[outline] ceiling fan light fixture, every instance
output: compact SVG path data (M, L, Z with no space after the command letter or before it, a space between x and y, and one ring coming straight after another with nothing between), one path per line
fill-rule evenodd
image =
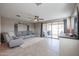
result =
M37 19L34 19L34 21L37 21Z

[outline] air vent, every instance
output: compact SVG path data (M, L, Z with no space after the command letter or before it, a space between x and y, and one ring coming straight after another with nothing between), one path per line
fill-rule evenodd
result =
M20 15L16 15L18 17L22 17Z
M38 6L39 6L43 3L34 3Z

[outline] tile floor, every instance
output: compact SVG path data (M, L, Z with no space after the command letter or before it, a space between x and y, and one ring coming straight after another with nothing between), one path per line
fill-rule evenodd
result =
M61 55L64 56L62 55L67 56L79 56L79 40L68 39L64 38L60 38L59 40L57 39L51 39L47 38L49 39L45 38L35 37L34 38L30 38L23 41L25 41L23 45L19 47L13 48L7 48L5 47L4 49L0 49L0 55L3 56L57 56Z
M59 43L59 40L51 40L52 39L40 38L41 37L31 38L31 39L24 40L26 41L23 46L17 47L16 48L11 48L11 49L4 49L4 50L0 51L0 55L5 56L6 55L6 56L58 56L59 55L59 44L58 44ZM28 42L28 43L27 42ZM27 43L27 44L26 44Z

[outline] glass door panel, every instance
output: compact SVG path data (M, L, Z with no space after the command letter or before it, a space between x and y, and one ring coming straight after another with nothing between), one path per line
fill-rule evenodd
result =
M47 24L45 24L47 23L43 24L43 37L47 37Z
M47 37L49 38L53 37L51 35L51 29L52 31L51 27L51 23L47 23Z
M59 33L58 31L59 36L63 35L64 33L64 23L59 23L58 27L59 25Z
M52 23L52 38L58 38L58 24L56 23L57 24L53 23L55 24Z

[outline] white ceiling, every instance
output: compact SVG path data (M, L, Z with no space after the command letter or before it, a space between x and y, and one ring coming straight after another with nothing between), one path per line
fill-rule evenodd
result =
M32 20L28 18L33 18L34 16L38 16L45 19L46 20L56 19L61 18L67 17L71 15L73 11L74 4L62 3L44 3L39 6L35 5L37 4L31 3L0 3L0 14L1 16L8 17L14 19L20 19L25 21ZM21 15L21 17L16 17L16 15Z

